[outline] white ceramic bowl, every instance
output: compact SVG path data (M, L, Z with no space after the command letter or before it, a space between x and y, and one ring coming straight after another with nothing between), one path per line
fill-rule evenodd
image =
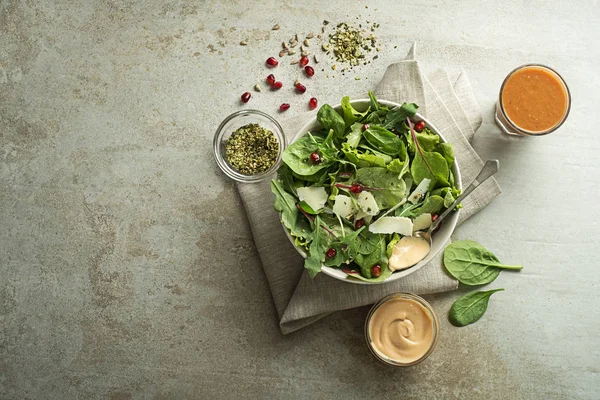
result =
M377 282L369 282L360 280L352 277L341 270L336 268L324 266L322 268L322 272L332 277L346 282L358 284L379 284L386 283L400 279L415 272L424 266L441 251L455 229L458 220L460 209L446 217L438 231L432 235L432 246L429 255L423 260L414 266L407 269L394 272L385 281ZM300 129L290 142L291 143L303 136L308 132L322 128L316 119L316 115L312 119L303 126ZM424 121L429 129L439 135L442 142L446 142L445 138L433 124L421 115L417 113L413 119L416 121ZM370 106L370 99L358 99L351 102L352 106L359 112L364 111ZM457 160L455 160L452 169L457 188L462 189L460 173ZM287 229L282 226L288 238L302 257L306 258L307 254L303 249L294 245L294 240ZM378 100L379 103L391 107L389 108L402 106L397 103L383 100ZM341 114L341 104L333 108Z

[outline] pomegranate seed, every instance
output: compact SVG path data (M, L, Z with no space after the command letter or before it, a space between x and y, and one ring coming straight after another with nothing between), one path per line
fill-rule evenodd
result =
M278 60L273 57L269 57L266 61L267 66L271 67L275 67L279 64Z
M435 222L439 217L439 215L435 214L432 216L432 222Z
M362 218L358 220L355 223L355 229L360 229L363 225L364 227L365 222L366 221Z
M425 123L422 121L418 121L414 126L415 131L420 133L421 132L422 132L425 127Z
M357 274L357 271L353 270L346 269L342 269L343 272L347 274Z
M271 74L267 76L266 81L270 86L273 86L275 84L276 80L273 74Z
M301 67L305 67L308 64L309 60L307 56L302 56L299 62L299 63Z
M290 104L286 103L284 103L280 105L280 111L282 112L286 111L290 108Z
M272 86L272 87L274 90L278 90L282 88L283 85L281 81L276 81Z
M337 253L336 249L332 248L329 248L326 253L326 258L330 259L331 258L335 257Z
M251 94L250 92L246 92L241 95L241 100L243 103L247 103L250 99L251 98Z
M314 164L317 164L321 162L319 154L316 152L312 152L310 156L311 160Z
M350 192L357 194L362 192L364 188L363 187L361 184L352 184L349 190L350 190Z
M313 67L309 66L306 66L305 68L305 72L307 76L312 77L314 75L314 71Z
M309 100L309 109L311 109L312 110L317 108L318 102L316 98L314 97Z
M362 130L363 132L367 130L368 128L369 130L369 125L367 124L363 124L362 126Z
M302 84L298 82L298 83L295 84L296 91L299 93L305 93L306 91L306 87Z
M379 277L381 273L381 267L378 265L373 265L371 268L372 275L375 277Z

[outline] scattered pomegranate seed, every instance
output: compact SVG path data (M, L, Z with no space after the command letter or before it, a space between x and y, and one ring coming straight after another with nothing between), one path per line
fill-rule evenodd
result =
M313 67L309 66L306 66L305 68L305 72L307 76L312 77L314 75L314 71Z
M363 124L362 126L362 130L363 132L367 130L368 128L369 130L369 125L367 124Z
M381 273L381 267L378 265L373 265L371 268L372 275L375 277L379 277Z
M361 184L355 183L350 186L350 192L357 194L362 192L364 188L363 187Z
M335 257L337 253L336 249L332 248L329 248L326 253L326 258L330 259L331 258Z
M278 90L282 88L283 85L281 81L276 81L272 86L272 87L274 90Z
M414 130L419 133L422 132L425 127L425 123L422 121L418 121L414 126Z
M266 81L270 86L273 86L275 84L276 80L273 74L271 74L267 76Z
M311 109L312 110L317 108L318 102L316 98L314 97L310 99L308 105L309 103L309 109Z
M251 94L250 92L246 92L241 95L241 100L243 103L247 103L250 99L251 98Z
M311 160L314 164L317 164L321 162L321 160L319 154L316 152L312 152L310 156Z
M301 67L305 67L308 64L309 60L307 56L302 56L299 62L299 63Z
M272 67L276 67L279 63L277 59L273 57L269 57L266 61L267 66Z
M287 111L290 107L290 104L286 103L282 103L284 104L281 104L279 109L280 109L281 112Z
M305 93L306 91L306 87L302 84L298 82L295 85L296 91L299 93Z
M364 227L365 222L366 221L362 218L358 220L355 223L355 229L360 229L363 225Z

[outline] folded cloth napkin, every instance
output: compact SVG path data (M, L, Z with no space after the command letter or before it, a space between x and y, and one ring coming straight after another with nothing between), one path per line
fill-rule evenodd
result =
M441 253L428 264L414 273L396 281L378 285L358 285L345 282L320 274L312 280L303 269L303 260L284 234L279 215L272 207L274 200L268 180L257 184L238 184L237 187L248 217L254 240L269 284L280 321L280 328L283 334L292 332L310 324L332 312L371 304L392 293L403 292L426 294L455 290L459 284L443 270ZM378 98L396 102L414 102L420 106L419 112L429 119L453 146L460 167L462 186L470 184L484 164L469 143L482 122L481 115L466 75L462 73L452 81L444 70L438 70L426 77L422 75L418 63L415 59L415 44L405 60L389 66L382 80L374 92ZM460 223L488 204L501 190L493 178L483 183L464 201L459 221ZM288 138L293 137L304 123L315 114L309 113L283 121L282 126Z

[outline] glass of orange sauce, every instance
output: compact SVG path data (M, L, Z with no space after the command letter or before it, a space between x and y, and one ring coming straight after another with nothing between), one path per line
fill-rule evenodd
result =
M537 136L549 134L559 128L565 121L570 111L571 101L569 89L562 77L551 68L538 64L527 64L514 69L505 79L501 87L496 110L495 120L505 133L513 135L528 136Z

